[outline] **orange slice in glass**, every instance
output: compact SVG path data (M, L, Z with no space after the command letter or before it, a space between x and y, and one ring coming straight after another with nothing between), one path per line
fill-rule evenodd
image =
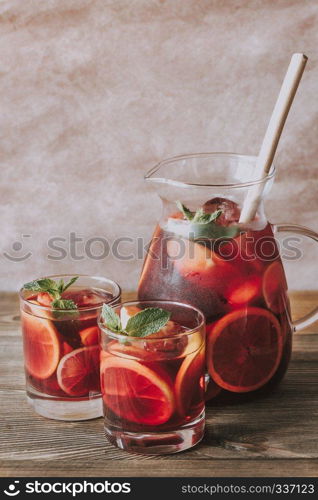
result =
M39 379L45 379L51 376L55 371L59 361L60 355L60 343L58 333L52 322L46 319L33 316L26 313L22 313L22 325L24 337L24 352L25 366L30 375Z
M103 357L103 368L101 374L101 385L104 403L112 411L118 416L128 421L140 424L152 426L161 425L167 422L171 417L174 411L175 404L173 390L170 379L166 373L153 370L134 360L112 356Z

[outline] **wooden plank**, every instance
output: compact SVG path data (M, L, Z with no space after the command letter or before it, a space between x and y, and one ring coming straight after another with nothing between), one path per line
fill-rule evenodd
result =
M9 294L0 294L0 331L1 339L0 366L1 375L0 384L1 409L0 428L1 441L0 456L0 474L7 476L92 476L96 475L111 476L223 476L316 476L318 471L318 440L316 430L318 426L318 335L305 333L294 337L293 359L284 381L270 394L259 396L242 404L225 402L214 403L207 406L207 431L203 442L192 450L179 454L162 457L149 457L126 453L108 444L103 435L102 419L83 422L61 422L45 419L33 413L25 399L22 348L16 298ZM313 304L318 295L311 292L294 296L295 304L299 300L302 304L300 314L309 301Z
M9 465L0 461L1 476L12 477L34 476L39 477L57 477L61 476L72 477L140 477L183 477L186 483L186 477L317 477L318 460L299 459L295 460L221 460L205 461L194 459L183 459L173 463L173 468L170 462L168 469L164 456L161 460L150 459L146 461L135 460L128 460L114 461L102 455L99 460L87 461L84 467L79 470L78 465L71 462L62 462L55 460L49 462L24 460L13 465Z

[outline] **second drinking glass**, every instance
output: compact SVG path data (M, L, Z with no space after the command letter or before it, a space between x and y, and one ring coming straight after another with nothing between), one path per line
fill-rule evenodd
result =
M197 309L191 306L171 301L134 301L113 308L115 316L110 315L110 319L125 329L130 318L134 317L135 331L133 336L112 331L103 316L100 321L101 335L101 390L103 399L106 436L111 443L125 450L148 454L159 453L173 453L192 447L202 439L204 430L204 396L205 384L204 380L205 352L205 322L203 314ZM156 308L168 312L171 316L163 328L147 336L143 336L138 326L141 311L152 311Z

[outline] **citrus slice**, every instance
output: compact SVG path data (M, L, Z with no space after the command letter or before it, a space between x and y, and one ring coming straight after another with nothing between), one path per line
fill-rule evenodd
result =
M180 367L175 380L175 389L177 409L181 416L185 416L191 404L194 395L200 391L200 381L204 374L205 351L204 346L197 352L195 352L186 356Z
M261 296L261 278L256 275L255 276L247 277L242 276L239 282L235 281L235 279L230 282L229 292L225 295L229 303L235 306L241 306L255 300Z
M51 376L55 371L59 361L60 353L60 348L59 335L52 322L46 319L33 316L22 311L22 326L24 338L24 349L25 367L29 374L39 379L45 379Z
M38 293L36 298L38 303L42 306L50 307L53 300L52 296L49 293L45 292L42 292Z
M57 380L62 390L67 394L71 396L78 396L78 397L87 395L91 392L99 392L99 346L90 346L92 347L87 347L76 349L64 356L59 363L57 371Z
M278 313L282 312L286 307L286 301L284 299L287 286L284 270L282 265L279 261L275 261L268 266L264 274L263 279L263 294L267 305L273 312Z
M184 238L179 238L177 239L172 239L167 242L167 252L170 258L174 260L174 264L181 274L185 275L196 272L201 273L209 272L217 263L224 263L223 259L204 245Z
M113 356L103 357L103 369L101 373L101 385L104 403L111 410L118 416L132 422L140 424L154 426L164 424L169 420L173 413L175 404L172 385L168 375L158 370L155 371L134 360L126 359Z
M93 326L84 329L79 332L82 344L85 346L90 346L98 344L99 338L99 329L97 326Z
M275 316L267 310L255 307L248 307L231 312L215 323L209 335L207 346L207 363L209 374L219 386L230 391L241 393L256 390L268 382L274 374L281 360L283 341L279 323Z

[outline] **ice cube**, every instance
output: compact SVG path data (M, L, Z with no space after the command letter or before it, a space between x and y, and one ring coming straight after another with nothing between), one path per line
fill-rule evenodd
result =
M149 341L145 340L145 349L149 352L165 353L165 356L170 357L176 357L181 355L185 349L188 343L187 335L179 335L188 330L187 328L175 322L170 320L166 325L166 326L159 331L152 334L146 337L150 339ZM159 340L151 340L156 338Z
M207 213L212 213L217 210L221 210L222 212L220 216L216 220L216 224L223 226L227 226L231 224L235 223L239 221L240 214L240 210L237 204L230 200L220 197L216 197L206 202L203 206L204 211Z
M94 307L100 305L104 302L108 302L112 299L112 295L102 291L95 291L88 289L84 289L80 290L68 290L62 294L62 299L73 300L77 306L77 307L81 308L86 307Z

